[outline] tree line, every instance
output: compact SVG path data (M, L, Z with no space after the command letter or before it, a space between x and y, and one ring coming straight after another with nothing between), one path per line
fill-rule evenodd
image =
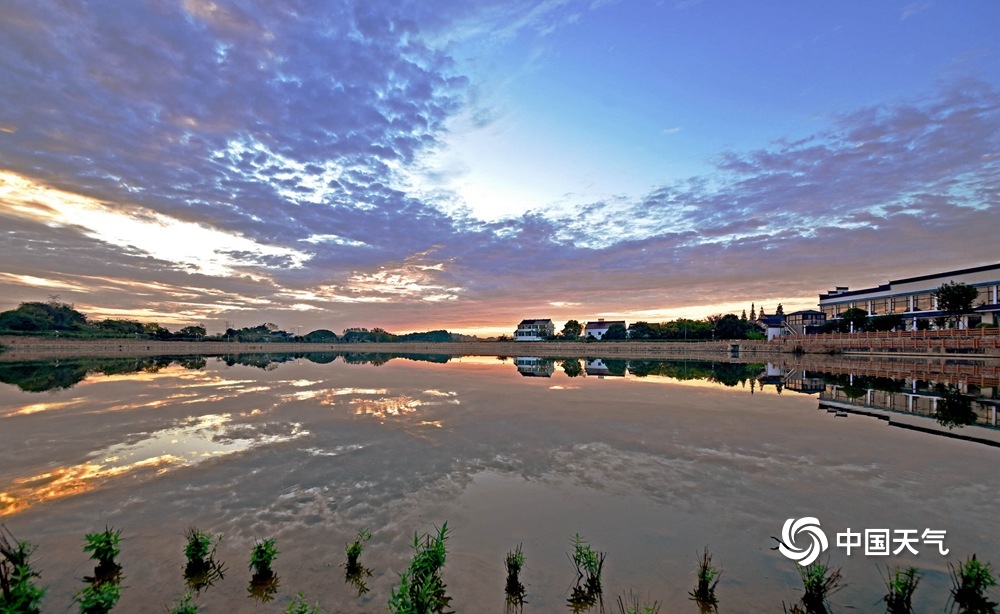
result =
M60 336L78 338L126 338L158 340L263 342L344 343L409 342L441 342L475 340L475 338L442 330L397 335L380 328L347 328L340 336L328 329L317 329L302 335L283 330L272 322L241 328L228 328L221 334L209 335L202 325L188 325L173 331L157 323L149 322L145 323L129 319L90 319L71 305L52 300L47 302L23 302L16 309L0 312L0 334Z

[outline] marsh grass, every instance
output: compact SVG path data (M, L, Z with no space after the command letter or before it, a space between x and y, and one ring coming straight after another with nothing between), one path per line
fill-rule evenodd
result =
M567 602L570 610L575 613L584 612L598 605L600 611L604 612L602 580L602 573L606 552L594 550L578 533L571 540L573 547L573 554L566 554L576 569L577 577Z
M832 568L828 565L819 562L803 567L798 565L798 570L803 583L803 595L801 599L802 604L807 614L828 614L827 601L829 596L846 586L840 583L842 578L840 568Z
M619 614L658 614L661 606L660 602L655 600L651 603L640 603L639 599L630 590L628 595L618 596L617 601Z
M26 541L17 540L5 525L0 524L0 613L39 614L40 604L47 590L36 586L35 581L41 575L30 565L30 558L36 547Z
M321 614L322 611L318 603L314 605L309 605L304 596L300 591L293 599L286 609L286 614Z
M249 596L262 603L273 600L279 588L279 579L271 567L279 552L274 539L267 539L263 540L256 540L251 550L249 568L253 573L248 589Z
M189 591L183 598L171 606L166 610L168 614L197 614L198 610L198 605L192 602L192 595Z
M522 550L522 546L520 543L514 550L507 553L505 557L506 580L505 591L506 596L505 603L505 611L509 614L522 611L525 600L526 591L524 586L520 579L520 573L523 568L525 560Z
M347 561L346 566L348 570L359 566L358 560L363 550L365 545L371 538L371 532L367 529L363 529L358 532L356 539L352 542L346 545L346 549Z
M216 549L222 539L222 535L215 535L200 530L194 527L190 527L186 534L187 541L184 550L186 561L184 576L189 587L199 594L202 589L212 586L215 581L223 579L226 569L225 564L215 559Z
M920 575L916 567L898 568L891 569L886 565L886 575L882 577L887 591L883 598L886 605L886 614L909 614L913 613L912 604L912 597L920 580Z
M371 538L371 532L367 529L363 529L357 533L356 539L352 542L346 544L346 550L347 560L344 566L345 570L345 583L352 585L357 589L357 596L361 596L369 591L366 581L366 579L372 577L373 573L371 569L366 567L361 564L359 558L363 550L365 545Z
M982 563L974 554L956 568L952 563L948 564L952 582L950 601L952 610L957 606L960 614L991 614L996 612L997 603L989 599L987 592L997 586L997 580L994 576L990 562Z
M706 546L696 564L697 585L689 594L698 604L702 611L712 612L716 610L718 601L714 591L721 578L721 571L713 565L711 554Z
M422 538L415 532L413 540L414 555L409 565L400 575L399 586L392 589L387 609L394 614L444 614L452 599L446 593L446 586L439 575L446 561L446 541L449 536L446 521L437 531L436 535L427 534Z
M91 584L77 592L74 597L74 601L79 605L79 614L107 614L116 606L121 596L121 585L113 582L104 582Z

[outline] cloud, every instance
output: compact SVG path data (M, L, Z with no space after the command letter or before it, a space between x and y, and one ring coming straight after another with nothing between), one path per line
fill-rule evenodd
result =
M997 260L989 219L1000 201L1000 96L994 86L966 79L938 85L929 97L870 106L826 118L826 127L805 138L776 141L761 149L721 151L707 173L574 207L540 207L519 216L485 221L473 218L460 197L426 174L425 157L443 148L451 121L494 113L477 108L476 88L451 57L456 43L482 39L484 47L522 36L539 40L596 2L344 3L304 12L294 5L164 0L111 6L15 2L0 23L6 51L0 63L0 151L3 284L6 301L35 300L54 287L95 313L145 313L173 321L235 318L301 321L334 328L353 324L405 328L486 326L520 320L521 314L662 313L669 308L811 295L833 284L855 284ZM946 262L939 255L944 244L955 254Z

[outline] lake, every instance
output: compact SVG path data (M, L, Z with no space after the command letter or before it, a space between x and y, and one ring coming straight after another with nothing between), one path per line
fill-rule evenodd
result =
M16 537L39 546L33 560L48 591L42 611L65 612L95 565L82 550L84 535L111 527L122 530L123 595L115 612L161 611L184 595L184 533L192 526L224 536L216 556L228 565L224 575L194 599L206 611L283 611L298 591L328 612L384 612L391 589L410 559L414 533L429 533L446 522L451 532L443 578L456 612L504 612L504 555L521 544L524 555L525 612L564 612L577 575L567 555L577 534L606 556L602 581L604 610L617 612L616 597L630 591L644 602L661 601L665 612L699 612L687 594L695 586L695 561L707 546L723 574L717 589L720 612L780 612L802 596L797 564L773 548L787 518L817 517L830 545L819 559L841 569L846 586L829 599L835 610L882 611L885 566L918 566L924 575L914 597L917 611L942 611L950 590L948 567L974 553L999 567L997 462L996 384L985 386L790 372L763 364L607 360L326 354L306 357L121 359L0 364L0 519ZM896 555L876 556L838 546L836 534L867 529L918 537L927 529L946 532L941 546L917 541ZM255 539L276 539L278 589L271 602L260 604L248 594L248 556ZM345 545L364 528L373 534L362 554L367 593L344 581ZM960 418L939 424L946 411Z

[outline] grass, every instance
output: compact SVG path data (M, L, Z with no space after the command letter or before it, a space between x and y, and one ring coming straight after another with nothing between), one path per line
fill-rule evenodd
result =
M807 614L828 614L827 601L829 596L844 587L841 583L841 568L832 568L828 565L818 562L804 567L798 567L803 584L804 593L801 600Z
M366 544L372 537L371 531L366 528L359 531L354 541L346 544L346 550L347 560L345 566L345 582L354 586L357 588L359 597L369 591L366 581L366 578L373 576L372 570L360 564L359 558Z
M167 610L168 614L197 614L198 610L198 606L192 602L192 595L189 591L183 598L174 604Z
M598 594L602 593L601 579L603 566L606 557L606 553L594 550L579 534L575 534L572 540L574 550L570 558L574 564L578 575L577 581L584 580L588 592Z
M85 536L85 544L82 551L91 553L91 558L98 561L99 565L103 567L117 567L116 557L120 554L121 529L115 530L106 527L105 531L98 533L92 533Z
M91 584L76 593L74 600L79 606L79 614L106 614L114 608L121 596L121 585L111 582L105 582Z
M446 595L446 587L441 578L440 573L446 561L446 541L449 535L446 521L437 531L436 535L426 534L422 539L418 534L414 533L413 544L414 554L409 565L400 575L400 582L398 587L393 586L388 604L388 610L394 614L443 614L452 599Z
M184 576L190 588L198 592L202 589L213 585L215 581L223 579L226 569L224 563L220 562L215 559L216 548L222 539L222 535L215 535L200 530L195 527L190 527L186 534L187 541L184 550L186 561Z
M519 611L524 607L526 590L523 584L520 580L520 573L523 568L525 560L522 550L521 543L512 551L507 553L505 557L506 579L505 594L506 592L506 606L508 611Z
M286 614L320 614L322 610L318 604L311 606L306 602L304 595L300 591L293 599L286 609Z
M892 570L886 565L886 576L883 578L887 591L883 599L886 605L887 614L912 614L912 596L920 580L920 575L916 567L901 568L897 567Z
M4 525L0 524L0 613L36 614L40 613L40 605L46 590L35 585L35 580L41 575L30 565L30 558L36 547L26 541L17 540Z
M254 572L255 576L265 577L273 575L272 564L279 552L276 547L276 542L273 538L263 540L255 540L254 546L251 548L249 569Z
M622 595L617 598L617 602L619 614L658 614L661 604L658 600L651 603L640 603L639 598L634 596L630 590L628 595Z
M994 576L990 562L982 563L974 554L956 568L952 563L948 564L953 585L950 598L953 610L957 604L960 614L982 614L995 613L998 604L990 600L987 595L988 591L997 586L997 580Z
M721 578L721 571L712 564L712 556L706 545L700 558L697 562L696 567L697 585L689 594L699 605L714 608L717 604L718 600L715 594L715 589Z
M358 560L363 550L365 545L371 538L371 532L367 529L363 529L358 532L356 539L352 542L346 545L347 564L346 566L348 570L358 567Z

